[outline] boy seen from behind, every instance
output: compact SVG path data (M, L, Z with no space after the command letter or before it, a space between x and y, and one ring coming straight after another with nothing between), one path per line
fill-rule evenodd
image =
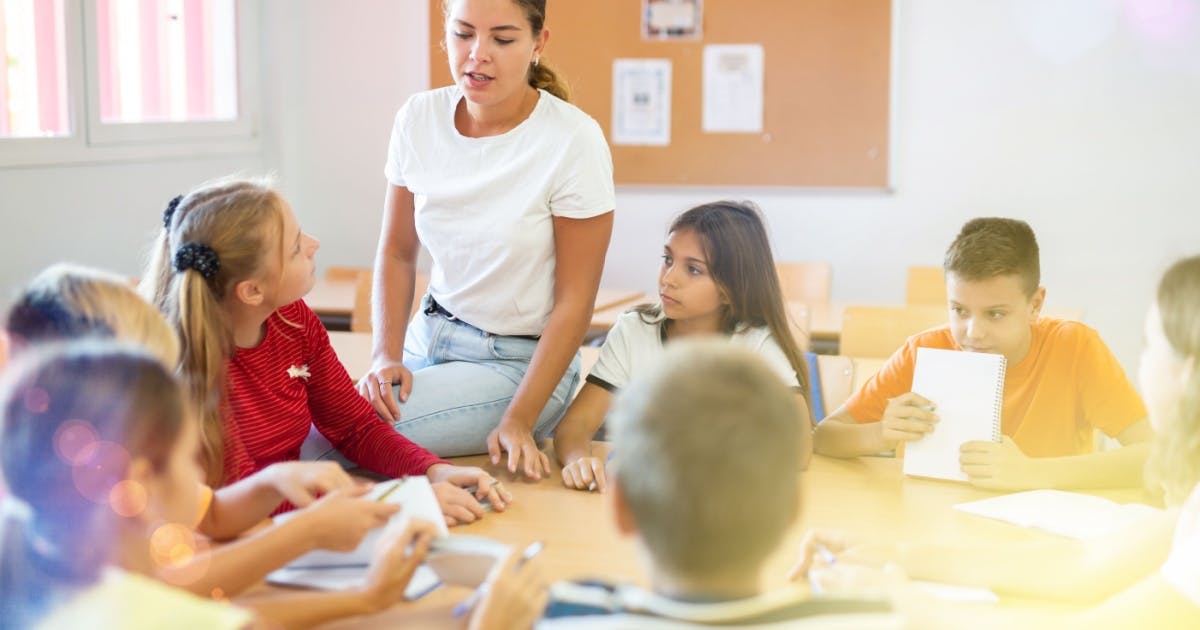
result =
M620 532L635 538L653 590L596 583L560 583L551 588L551 602L538 628L681 628L711 625L745 628L788 627L802 621L820 623L826 619L862 628L896 627L899 619L885 602L809 598L806 588L794 586L773 590L767 587L773 576L763 575L763 566L799 517L801 452L806 436L794 396L765 362L750 352L716 341L681 341L669 348L657 372L622 391L610 420L615 448L609 495Z

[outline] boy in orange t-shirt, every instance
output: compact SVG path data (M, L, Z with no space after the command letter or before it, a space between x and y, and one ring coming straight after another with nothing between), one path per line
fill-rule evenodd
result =
M903 442L917 440L937 427L936 403L910 392L917 348L924 347L1004 354L1007 363L1002 419L1003 442L968 442L961 446L960 462L973 485L1001 489L1112 487L1138 485L1152 435L1144 405L1112 353L1094 330L1078 322L1039 317L1046 291L1040 284L1039 252L1033 230L1022 220L983 218L967 222L947 251L944 262L950 319L947 325L912 336L862 388L815 429L814 451L834 457L851 457L893 449ZM1092 453L1092 429L1099 429L1120 441L1122 449Z

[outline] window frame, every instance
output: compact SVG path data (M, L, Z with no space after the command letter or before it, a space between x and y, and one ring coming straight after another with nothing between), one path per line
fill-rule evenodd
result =
M259 71L259 31L261 4L258 0L235 0L238 86L238 118L231 121L104 123L100 121L98 55L95 42L96 6L92 0L64 0L64 32L70 133L66 136L46 138L37 137L0 138L0 167L35 167L172 158L260 154L261 150Z

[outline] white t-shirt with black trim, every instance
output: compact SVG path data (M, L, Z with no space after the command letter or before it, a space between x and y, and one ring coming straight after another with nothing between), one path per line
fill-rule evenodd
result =
M647 323L639 312L631 311L620 315L601 348L596 363L589 372L587 381L611 391L622 389L642 374L650 373L661 360L665 350L663 322ZM730 343L748 349L763 359L788 387L795 389L799 387L795 370L767 327L741 327L728 337Z
M396 114L384 173L391 184L406 188L414 194L416 231L432 258L429 289L435 301L461 320L485 331L505 335L540 335L553 307L554 276L556 260L552 218L587 219L614 210L615 202L611 155L600 126L580 109L542 90L532 114L512 130L497 136L470 138L457 132L453 114L463 96L457 85L414 94Z

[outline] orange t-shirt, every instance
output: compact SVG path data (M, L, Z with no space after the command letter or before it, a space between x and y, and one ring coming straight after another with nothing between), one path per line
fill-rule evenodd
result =
M1002 411L1002 433L1012 438L1026 455L1040 457L1066 456L1088 453L1093 450L1093 427L1113 438L1132 424L1147 417L1146 408L1118 362L1094 329L1078 322L1043 317L1032 325L1032 338L1029 353L1018 365L1007 366ZM844 407L856 421L866 423L880 420L889 399L911 391L917 347L959 350L947 325L912 336L862 388L847 400Z

